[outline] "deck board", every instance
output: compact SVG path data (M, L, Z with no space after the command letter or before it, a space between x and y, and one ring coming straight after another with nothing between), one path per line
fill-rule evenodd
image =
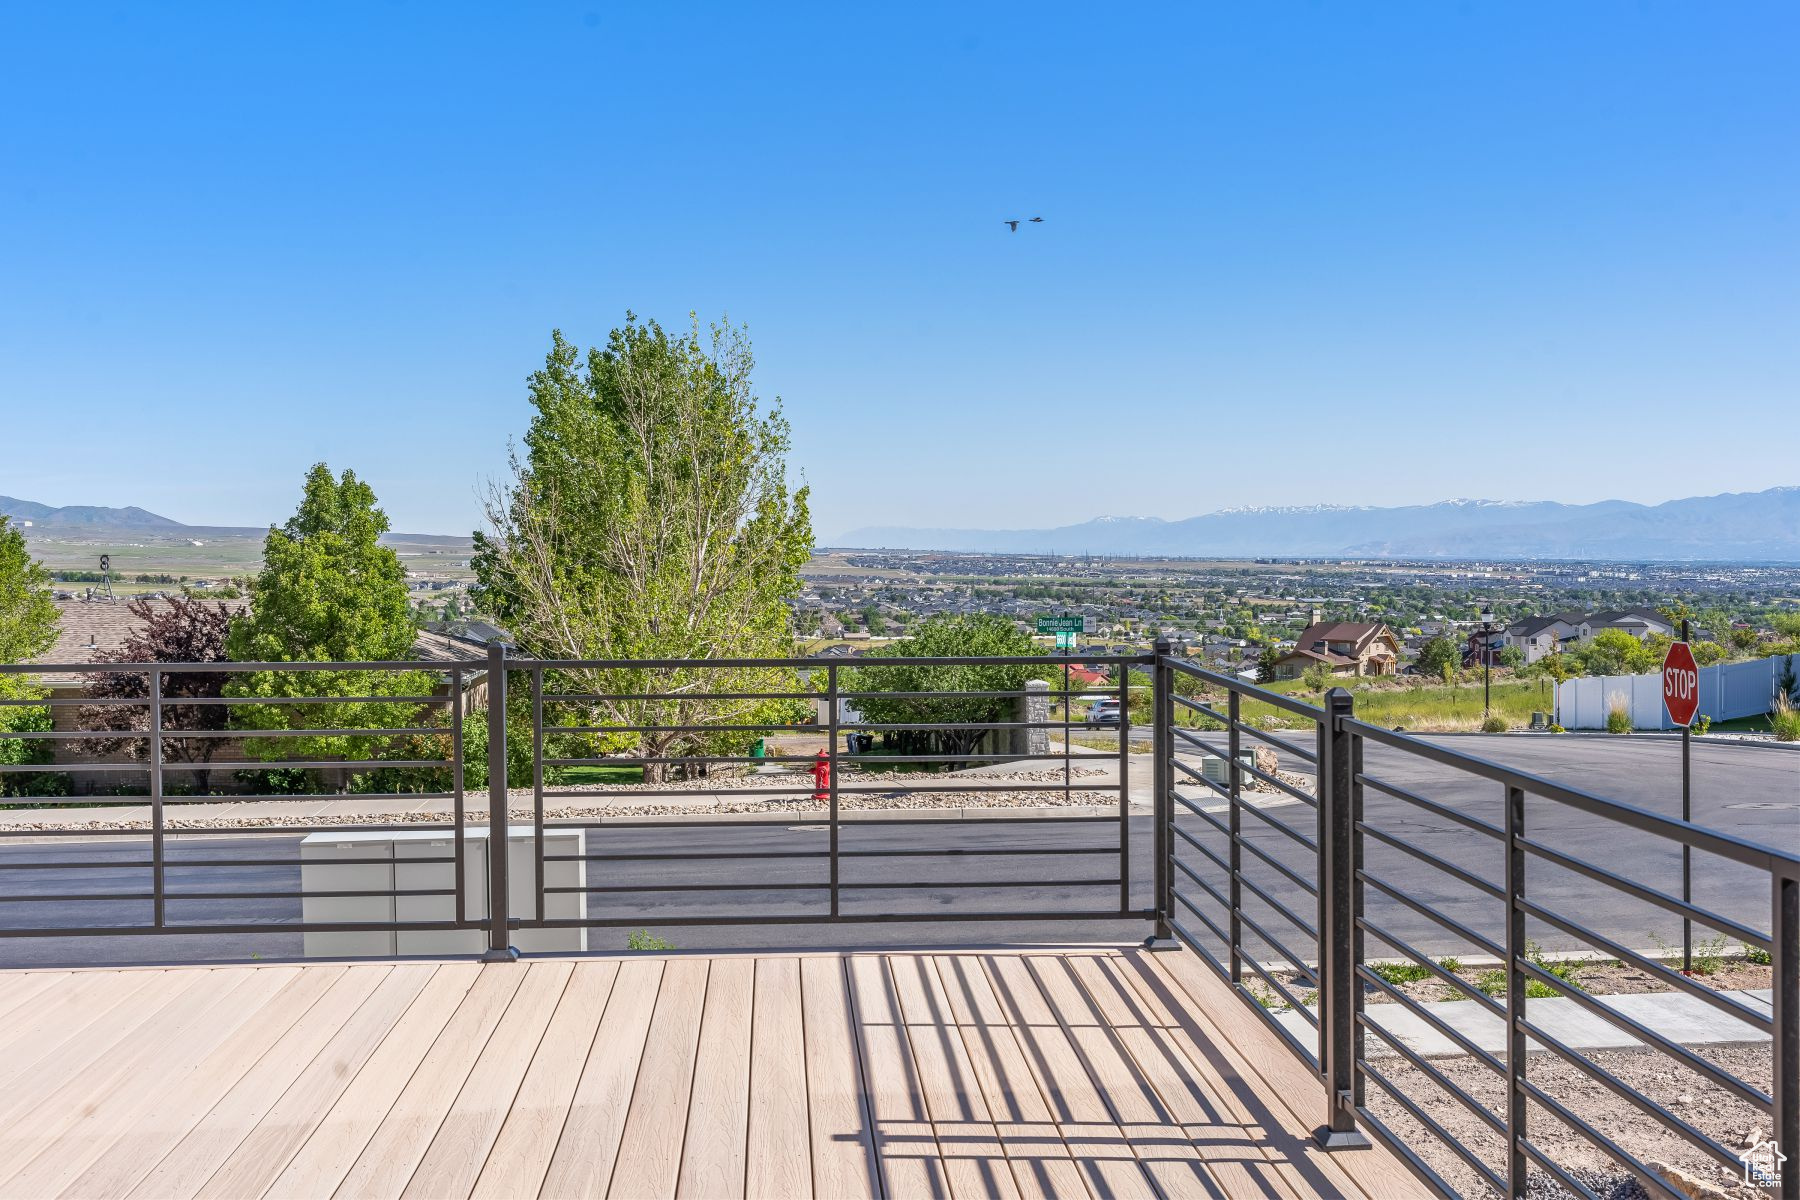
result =
M1405 1197L1428 1193L1385 1148L1330 1156L1310 1140L1324 1103L1315 1076L1207 969L1188 953L1089 950L545 958L509 963L357 963L0 972L0 1049L0 1179L0 1196L217 1196L922 1197Z

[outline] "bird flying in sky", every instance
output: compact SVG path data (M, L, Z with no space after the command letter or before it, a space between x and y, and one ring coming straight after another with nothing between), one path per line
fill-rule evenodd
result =
M1008 226L1010 231L1016 233L1019 226L1022 222L1021 219L1009 219L1002 222ZM1041 223L1045 220L1040 216L1036 216L1028 219L1030 223Z

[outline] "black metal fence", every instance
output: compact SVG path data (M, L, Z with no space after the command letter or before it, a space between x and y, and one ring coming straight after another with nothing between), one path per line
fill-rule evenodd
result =
M457 662L0 665L0 677L23 682L0 705L51 714L50 728L0 729L0 744L65 751L0 757L0 804L13 810L0 826L0 937L484 931L489 954L508 954L520 930L873 922L1148 920L1147 895L1133 896L1130 719L1088 728L1083 708L1106 699L1128 714L1133 687L1147 694L1146 656L613 661L513 659L496 643L486 659ZM999 688L896 689L891 673L960 670L989 676L1007 670L1041 677ZM859 720L855 704L916 699L922 720ZM311 885L292 845L296 835L337 845ZM396 871L393 851L355 834L425 838ZM352 920L317 917L353 900L384 902ZM581 782L581 772L640 773L630 785ZM8 879L81 880L80 887L5 886ZM266 801L308 820L246 816ZM1106 674L1100 684L1071 683L1078 665ZM1024 790L1039 806L992 809ZM979 772L1030 765L1032 780ZM803 754L776 749L780 738L809 741ZM231 747L230 755L194 755L192 746Z
M1379 1137L1446 1194L1525 1195L1528 1175L1538 1173L1578 1196L1596 1196L1591 1172L1570 1171L1543 1142L1580 1138L1655 1195L1680 1196L1674 1176L1631 1152L1573 1096L1603 1094L1741 1179L1750 1146L1703 1131L1702 1113L1673 1094L1708 1084L1750 1116L1748 1128L1788 1149L1800 1143L1800 858L1355 719L1351 692L1334 688L1317 708L1162 655L1158 662L1157 748L1162 911L1167 929L1207 959L1322 1077L1324 1146L1350 1148ZM1610 893L1739 942L1746 957L1772 965L1771 1000L1715 989L1585 920L1584 909ZM1566 963L1538 949L1533 932L1580 946L1739 1022L1752 1053L1722 1061L1583 989ZM1611 831L1584 840L1665 844L1662 862L1701 855L1733 903L1709 907L1554 840L1555 809ZM1657 1089L1626 1078L1547 1027L1557 1007L1598 1020L1670 1068ZM1478 809L1444 802L1390 777L1410 761L1492 783L1492 801ZM1426 978L1474 1013L1455 1022L1396 983ZM1243 717L1245 704L1274 708L1312 732L1298 736ZM1463 1072L1412 1047L1406 1034L1422 1031L1446 1043ZM1271 772L1242 757L1245 745L1265 745L1295 770ZM1729 1065L1767 1053L1767 1081L1745 1079ZM1800 1173L1789 1169L1774 1188L1785 1198L1800 1194ZM1462 968L1480 958L1494 965L1482 987ZM1392 878L1404 865L1432 880L1424 889ZM1452 1112L1473 1116L1477 1135L1453 1133ZM1583 1087L1557 1089L1546 1077L1571 1071ZM1254 782L1280 803L1254 803L1245 790ZM1420 930L1456 951L1422 949ZM1203 770L1207 757L1222 763L1222 781ZM1182 713L1214 733L1181 727Z
M1790 1154L1800 1139L1800 858L1357 720L1349 692L1333 691L1322 709L1195 666L1168 653L1004 659L906 658L619 661L512 659L496 644L485 659L456 662L0 665L0 709L39 715L0 728L0 937L367 932L456 935L499 957L535 934L608 927L966 921L1029 922L1140 921L1202 954L1321 1076L1323 1145L1347 1149L1382 1139L1442 1191L1521 1195L1534 1172L1581 1196L1595 1193L1545 1145L1544 1130L1585 1139L1655 1194L1675 1194L1664 1177L1545 1080L1553 1062L1729 1170L1743 1149L1707 1132L1693 1112L1636 1085L1548 1028L1546 1001L1578 1010L1741 1106ZM1766 1078L1753 1078L1589 993L1536 946L1534 934L1581 945L1735 1021L1768 1053ZM1615 895L1730 938L1772 966L1771 1001L1707 987L1590 920L1587 905ZM1568 827L1553 812L1705 860L1725 886L1699 901L1544 831ZM1412 763L1492 786L1488 801L1455 804L1402 777ZM382 867L376 879L325 872L310 886L293 839L322 833L336 840L330 868ZM1428 979L1478 1018L1458 1022L1407 992L1400 979ZM1408 1044L1399 1013L1444 1042L1479 1081ZM425 834L402 868L375 840ZM308 819L244 815L273 799ZM384 912L346 918L344 903L374 900ZM1029 820L989 807L1024 795ZM79 796L57 780L116 781ZM597 786L583 774L624 772L634 781ZM1468 1113L1478 1133L1457 1135L1449 1112ZM1133 775L1151 810L1132 817ZM1779 1194L1796 1197L1800 1171L1787 1172ZM1094 667L1101 683L1075 681L1075 666ZM237 791L193 784L228 775ZM1463 968L1485 957L1485 985ZM858 705L905 716L871 720Z

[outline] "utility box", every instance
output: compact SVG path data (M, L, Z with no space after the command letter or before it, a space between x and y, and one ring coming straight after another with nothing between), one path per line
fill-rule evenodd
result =
M1222 787L1228 788L1230 784L1230 771L1228 761L1223 757L1207 754L1201 758L1201 772L1205 779ZM1240 751L1238 760L1241 766L1252 768L1256 767L1254 751ZM1245 778L1253 784L1257 782L1255 778L1246 773Z
M307 835L301 843L301 891L306 892L348 892L361 889L387 894L310 896L301 901L304 923L371 924L456 920L455 863L420 861L454 856L456 841L449 831L364 832L348 830ZM377 930L304 933L303 955L323 958L478 955L488 947L485 928L433 931ZM509 909L515 918L536 916L535 832L528 827L509 831ZM585 886L585 862L549 860L585 854L584 829L545 829L545 889ZM484 826L464 830L464 896L469 920L487 920L489 830ZM587 928L514 929L511 944L526 952L566 952L587 950ZM544 916L550 919L578 919L585 916L585 893L545 891Z

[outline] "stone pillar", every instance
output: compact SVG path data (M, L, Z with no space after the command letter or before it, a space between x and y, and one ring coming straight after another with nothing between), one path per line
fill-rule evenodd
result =
M1049 753L1049 730L1041 726L1050 720L1050 683L1040 680L1026 681L1025 689L1016 702L1016 721L1036 723L1041 727L1016 729L1012 731L1010 752L1021 757L1046 757Z

